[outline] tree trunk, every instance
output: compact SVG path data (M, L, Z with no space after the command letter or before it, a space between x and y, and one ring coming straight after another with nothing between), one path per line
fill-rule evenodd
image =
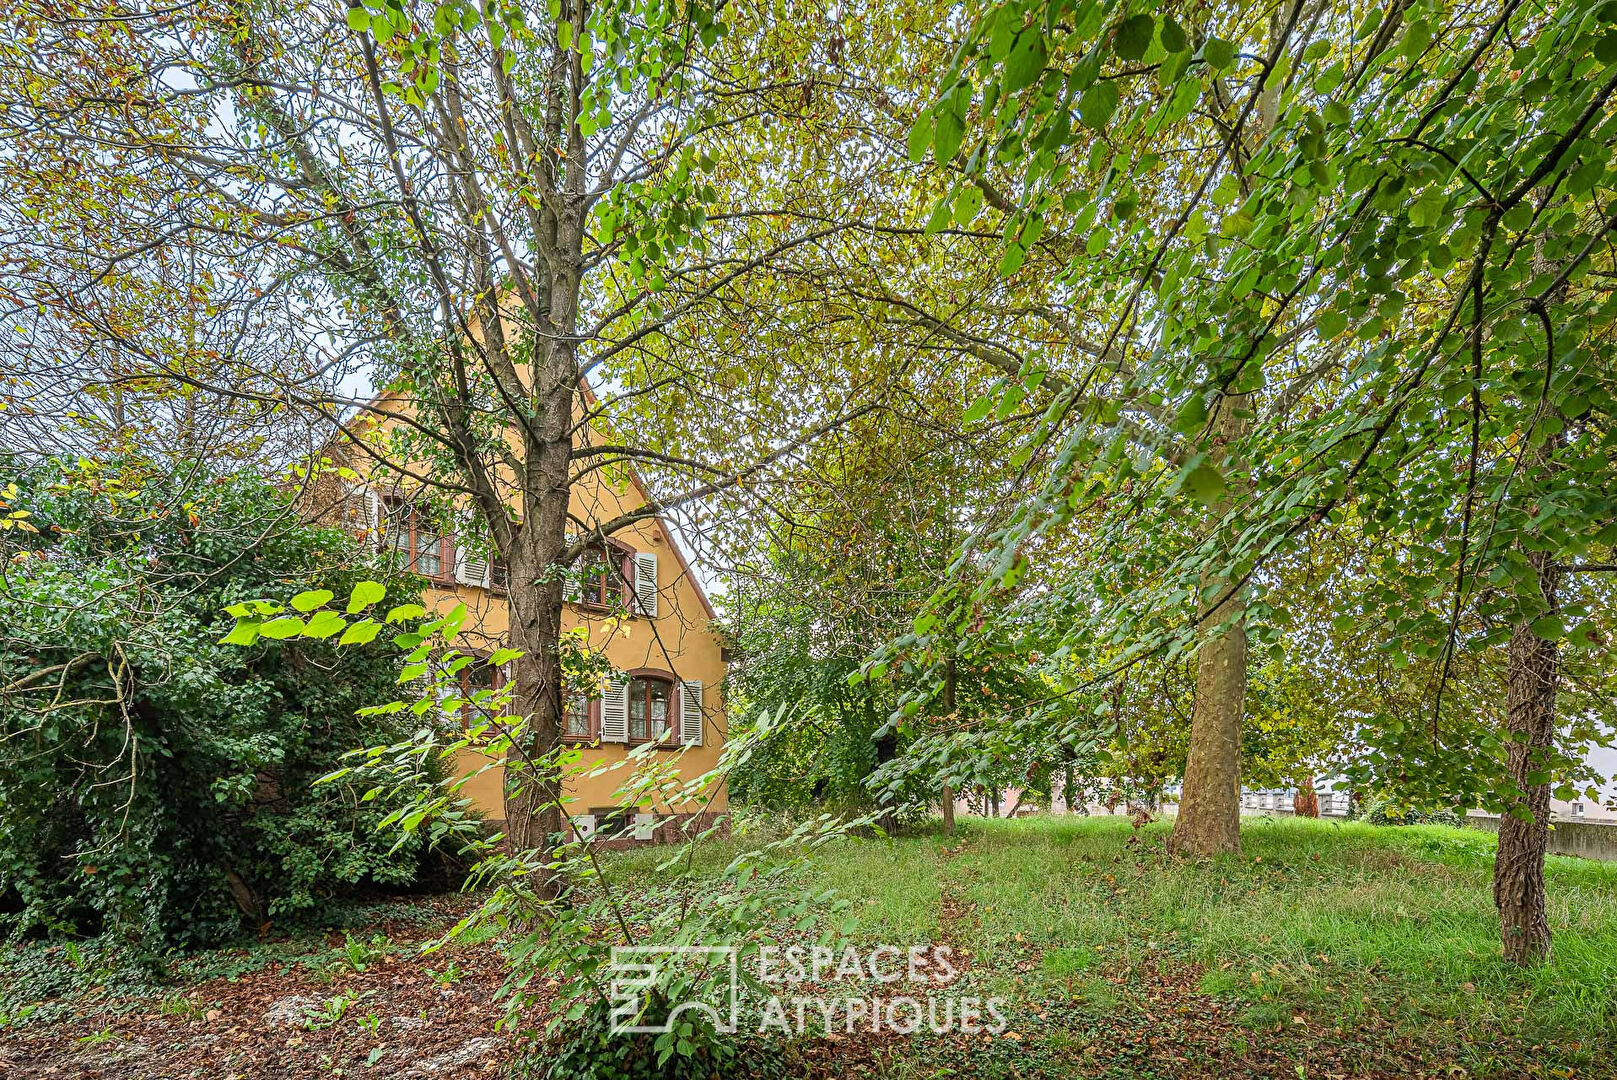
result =
M1528 783L1530 773L1547 774L1546 753L1554 738L1556 689L1559 672L1558 643L1536 635L1528 618L1513 626L1507 658L1507 769L1522 794L1513 799L1501 819L1494 874L1494 899L1500 914L1504 958L1513 964L1532 965L1547 961L1551 953L1551 935L1547 921L1544 867L1549 819L1550 787L1547 777L1542 783ZM1558 572L1549 553L1528 553L1551 613L1558 609Z
M951 656L946 665L943 702L945 713L952 720L956 707L955 700L956 666L955 660ZM941 789L943 826L946 835L953 835L956 829L955 818L954 795L951 785L945 781Z
M1494 872L1494 900L1500 914L1503 951L1506 962L1526 966L1547 962L1553 950L1547 916L1544 864L1548 838L1550 794L1548 751L1554 740L1559 657L1558 642L1542 638L1532 630L1533 616L1515 623L1507 649L1506 766L1517 790L1501 818ZM1559 612L1560 570L1551 551L1525 550L1550 616ZM1549 435L1530 452L1530 465L1538 481L1549 481L1560 468L1555 456L1562 443L1558 433ZM1533 260L1533 269L1543 274L1560 268L1544 258L1541 240ZM1565 302L1565 283L1548 298L1551 306ZM1529 776L1538 773L1544 781L1530 784Z
M1211 610L1202 612L1199 626L1229 625L1202 644L1197 656L1197 675L1188 758L1178 814L1168 843L1172 851L1201 856L1240 851L1239 826L1240 737L1247 677L1247 640L1244 590L1236 590ZM1215 443L1225 449L1221 463L1226 477L1233 471L1230 447L1247 433L1249 396L1231 395L1220 398ZM1216 600L1228 590L1228 579L1209 574L1202 579L1202 597ZM1229 495L1210 508L1209 519L1219 521L1231 506Z
M562 730L563 692L559 647L563 598L562 564L567 548L571 478L572 426L579 373L570 342L554 339L536 347L533 414L523 433L522 526L514 532L508 555L510 644L524 653L515 662L514 708L527 721L511 757L539 765L508 772L505 803L508 837L517 850L549 851L564 829L561 778L547 760L558 744ZM576 326L577 278L561 273L551 282L552 324L544 329L569 334ZM553 878L542 883L539 892L554 895L556 883Z
M510 561L511 646L524 652L514 663L513 710L527 721L510 756L513 763L524 762L524 767L508 769L505 802L507 836L517 850L549 850L563 826L560 779L553 768L543 764L556 746L561 732L562 690L558 647L561 609L560 580L544 571L561 552L559 543L542 544L537 528L542 520L528 520L519 536L516 557Z

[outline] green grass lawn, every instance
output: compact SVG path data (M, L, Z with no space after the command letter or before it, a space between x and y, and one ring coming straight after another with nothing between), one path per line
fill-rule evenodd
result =
M1392 828L1286 818L1245 821L1242 855L1195 863L1165 854L1163 823L1135 832L1122 817L964 820L960 834L853 840L822 850L810 865L814 887L833 886L850 904L854 940L900 944L948 939L971 956L973 981L1016 1002L1024 1029L995 1072L972 1047L970 1069L975 1075L1183 1075L1225 1071L1247 1060L1254 1075L1401 1075L1448 1067L1463 1075L1516 1075L1529 1066L1552 1075L1617 1075L1617 865L1551 856L1547 872L1555 947L1552 963L1532 971L1503 964L1491 896L1492 834L1435 826ZM949 1046L905 1047L877 1070L883 1075L932 1075L951 1063ZM629 877L649 872L649 852L621 855L617 871ZM703 856L703 865L716 868L745 840L734 840Z

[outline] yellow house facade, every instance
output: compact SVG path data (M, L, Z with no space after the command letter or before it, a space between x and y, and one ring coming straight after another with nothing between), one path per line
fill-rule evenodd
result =
M590 650L603 656L614 671L599 691L565 694L564 739L581 749L584 768L565 785L569 816L578 835L591 836L611 813L639 840L663 839L694 819L706 823L727 814L727 793L721 786L699 805L620 806L619 788L630 775L627 759L633 751L677 760L679 776L690 780L715 768L727 737L723 697L726 663L713 609L674 534L662 517L647 517L617 532L603 544L589 549L570 580L561 621L563 635L583 627ZM424 607L441 614L462 603L468 613L456 646L481 658L509 645L508 581L501 565L457 536L456 515L429 512L409 481L368 463L366 455L341 455L361 478L342 492L345 519L368 541L395 553L396 564L422 578ZM646 504L649 495L630 468L593 471L571 486L571 516L582 522L605 521ZM504 819L503 774L478 755L465 752L456 764L464 776L473 774L463 790L490 820ZM474 665L462 673L469 690L498 685L503 675L490 665ZM383 397L371 405L396 412L403 404ZM370 433L390 424L380 418Z

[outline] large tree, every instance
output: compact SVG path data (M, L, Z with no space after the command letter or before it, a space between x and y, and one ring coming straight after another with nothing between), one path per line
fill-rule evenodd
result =
M9 31L5 119L13 147L9 227L31 274L13 299L52 320L35 338L65 353L112 341L138 376L308 411L343 433L367 471L385 470L416 495L473 510L482 541L509 566L517 709L527 720L517 753L541 761L557 738L561 711L558 644L564 570L592 543L649 516L694 508L718 493L757 486L806 443L878 403L888 367L855 351L823 356L794 347L790 329L810 319L801 306L764 304L749 283L793 279L834 256L883 180L847 137L889 102L868 94L860 50L843 39L833 14L805 25L763 6L649 2L532 4L381 1L370 4L237 5L161 13L127 6L46 12L26 5ZM213 326L235 329L202 366L143 340L138 323L107 317L101 297L130 278L181 257L201 263ZM553 777L545 771L508 791L508 817L515 842L537 848L561 827ZM569 492L600 474L621 484L625 467L637 469L648 495L618 511L573 516ZM105 167L129 176L114 216L75 179ZM364 377L390 393L356 417ZM797 169L819 178L812 192L790 182Z
M1488 791L1452 785L1467 769L1434 770L1428 788L1506 810L1496 885L1508 957L1529 962L1547 954L1541 868L1561 650L1601 648L1588 616L1612 532L1609 255L1613 76L1609 5L1574 0L1549 7L1393 3L1358 17L1340 5L1299 0L1229 5L1182 18L1111 3L1013 2L984 6L911 144L960 169L960 189L989 186L1005 203L1006 272L1053 229L1088 233L1065 279L1088 303L1083 327L1101 346L1091 364L1070 373L1037 438L1057 446L1059 467L992 538L1004 569L976 597L1015 581L1032 543L1077 521L1099 539L1100 574L1071 583L1059 613L1083 612L1061 635L1070 648L1117 649L1113 670L1196 647L1233 675L1199 684L1233 720L1193 726L1192 771L1205 813L1179 833L1192 851L1233 847L1242 665L1231 632L1268 644L1290 614L1259 590L1267 565L1322 525L1367 512L1400 550L1376 568L1376 590L1399 595L1411 581L1450 582L1387 605L1378 631L1398 658L1436 660L1429 739L1454 758L1503 757L1507 779ZM1449 740L1443 690L1459 650L1504 642L1509 705L1493 740ZM977 614L965 604L953 622L970 626Z

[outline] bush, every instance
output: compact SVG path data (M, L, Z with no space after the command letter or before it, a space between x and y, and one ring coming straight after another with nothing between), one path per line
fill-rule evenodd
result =
M1396 826L1422 824L1434 824L1460 827L1463 823L1459 814L1449 809L1434 810L1399 804L1385 796L1372 796L1364 805L1359 817L1369 825Z
M675 1034L613 1034L610 1009L597 999L576 1022L568 1023L561 1035L542 1047L531 1070L551 1080L757 1080L772 1080L789 1075L786 1056L779 1045L749 1032L725 1036L715 1031L705 1017L691 1010L681 1014Z
M223 608L238 601L361 577L355 541L340 531L303 524L286 496L261 479L237 475L179 478L127 468L46 463L22 470L6 500L33 528L0 533L0 556L8 562L0 609L0 916L14 937L28 932L105 935L149 958L170 947L215 943L250 925L305 912L358 887L407 885L417 878L425 854L420 840L380 834L375 827L390 808L363 800L362 783L311 786L351 748L404 736L409 726L398 716L356 717L357 708L393 691L399 666L395 650L341 650L320 639L265 640L248 650L219 643L233 623Z

